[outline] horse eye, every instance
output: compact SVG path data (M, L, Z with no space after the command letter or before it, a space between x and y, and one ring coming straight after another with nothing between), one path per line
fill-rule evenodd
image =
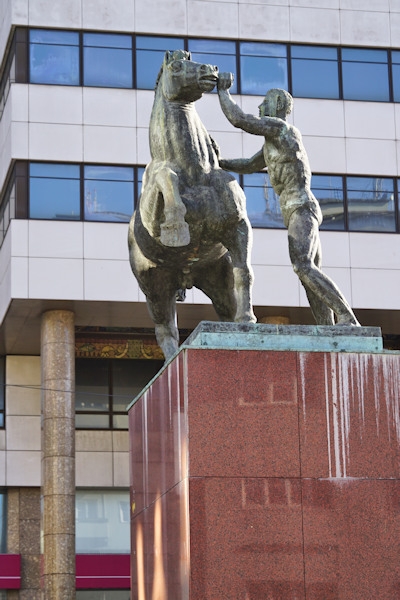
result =
M170 66L173 71L175 72L179 72L182 68L182 63L177 61L174 61Z

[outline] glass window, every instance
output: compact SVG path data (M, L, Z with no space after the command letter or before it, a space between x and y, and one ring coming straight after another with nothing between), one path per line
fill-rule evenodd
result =
M103 166L85 166L84 171L85 182L84 187L85 201L84 216L85 220L98 221L128 222L133 212L134 204L134 171L132 167Z
M400 102L400 51L391 51L392 61L392 68L393 90L393 98L394 102Z
M3 355L0 359L0 428L4 428L5 424L5 359ZM0 539L0 554L1 552L1 537ZM1 516L1 510L0 513ZM0 500L1 502L1 497Z
M293 45L291 49L292 85L292 92L294 96L308 98L326 98L339 99L339 94L338 53L336 48L332 48L315 46L299 46Z
M389 87L388 56L386 50L370 49L343 48L342 51L342 65L343 95L344 99L351 100L389 101Z
M7 492L4 490L0 490L0 553L5 554L7 551Z
M136 41L136 84L138 89L154 89L156 82L164 57L165 52L169 50L184 49L184 42L183 38L156 37L141 36L137 36Z
M324 220L319 229L328 230L345 230L343 191L343 180L341 176L319 175L313 175L311 183L312 191L319 202L323 215Z
M287 60L287 47L283 44L248 42L240 42L240 58L241 92L244 94L265 95L268 90L272 88L279 88L288 89Z
M235 42L231 41L205 40L194 40L190 39L188 43L188 48L192 55L192 60L198 62L217 66L220 72L231 72L235 74L237 69L236 60L236 47ZM229 91L234 94L237 93L237 84L236 79Z
M123 554L130 553L130 507L128 490L76 490L76 552L83 554Z
M283 220L280 208L279 198L273 189L267 173L252 173L254 174L243 175L243 188L246 196L247 204L247 212L251 223L253 227L280 228L284 228Z
M395 231L394 183L392 178L348 177L346 181L347 187L348 220L349 231L368 231L375 232L384 231L388 232Z
M29 66L30 70L30 82L44 84L75 85L79 85L80 81L79 70L79 35L77 32L53 30L41 30L32 29L30 33Z
M130 590L76 590L76 600L130 600ZM2 600L1 595L0 600Z
M93 360L77 359L76 364L76 384L75 395L76 417L76 427L89 429L94 428L109 428L110 401L109 394L109 374L108 361L100 360Z
M30 218L36 219L80 220L80 170L79 165L40 163L30 163L29 192L29 212Z
M126 408L135 397L159 371L163 364L163 360L109 359L86 359L76 359L76 427L83 429L128 429L128 417Z
M117 88L133 88L132 60L132 37L128 35L86 33L83 35L84 85L89 86L114 87Z

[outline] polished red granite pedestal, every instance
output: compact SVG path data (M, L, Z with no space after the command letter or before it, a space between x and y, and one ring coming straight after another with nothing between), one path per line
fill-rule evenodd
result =
M399 353L340 353L330 352L210 348L185 346L130 408L132 507L132 600L398 600L400 596L400 357Z

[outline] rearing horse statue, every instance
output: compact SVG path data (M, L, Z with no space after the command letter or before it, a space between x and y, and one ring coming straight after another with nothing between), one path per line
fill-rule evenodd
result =
M186 290L194 286L203 291L211 300L218 316L221 321L256 322L251 303L252 272L250 258L252 234L246 211L244 194L234 177L219 167L217 146L208 133L200 119L194 104L206 92L214 89L218 76L217 67L192 61L189 52L178 50L166 53L156 85L155 97L150 122L150 144L151 160L144 173L141 196L130 223L128 238L131 267L146 298L149 311L155 325L156 338L166 358L170 358L178 349L179 334L176 322L176 299L182 299Z

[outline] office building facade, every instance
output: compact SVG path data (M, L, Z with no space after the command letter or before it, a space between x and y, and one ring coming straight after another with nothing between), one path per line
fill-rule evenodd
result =
M397 348L400 331L400 0L209 0L174 0L168 3L148 0L0 0L0 328L2 393L0 409L0 550L5 567L0 573L0 599L35 599L40 597L40 540L42 465L43 380L48 370L43 332L49 317L67 314L74 339L73 366L76 389L75 422L77 600L129 600L129 566L119 568L129 551L129 472L126 406L162 365L162 356L157 345L143 295L129 267L127 244L128 221L138 199L144 167L150 158L148 128L155 82L165 50L183 48L190 51L193 59L235 73L233 97L246 112L256 114L264 93L273 86L288 89L295 99L290 121L301 130L313 173L312 188L325 215L321 231L324 270L339 285L362 324L381 326L387 347ZM265 172L238 178L246 193L249 216L253 227L254 310L259 320L295 323L313 323L306 295L290 263L279 203ZM223 116L216 93L208 93L197 104L197 111L226 158L249 157L260 149L263 140L233 128ZM178 323L183 337L202 320L216 318L208 297L193 288L178 309ZM92 556L104 561L103 576L93 570Z

